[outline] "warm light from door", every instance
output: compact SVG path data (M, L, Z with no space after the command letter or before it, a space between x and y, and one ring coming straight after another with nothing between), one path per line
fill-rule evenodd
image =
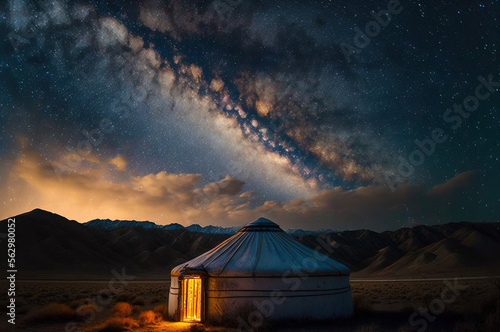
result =
M201 304L202 306L201 295L202 281L200 277L192 276L194 277L185 277L182 282L182 305L183 305L182 309L183 321L201 321Z

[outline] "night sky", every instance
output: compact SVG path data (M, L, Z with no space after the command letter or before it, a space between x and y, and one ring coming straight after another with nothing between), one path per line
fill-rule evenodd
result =
M229 0L201 1L77 1L11 0L0 6L0 219L39 207L82 222L95 218L148 220L161 224L169 223L237 226L264 215L284 228L385 230L416 225L463 221L499 221L500 212L500 59L500 1L366 1L251 1Z

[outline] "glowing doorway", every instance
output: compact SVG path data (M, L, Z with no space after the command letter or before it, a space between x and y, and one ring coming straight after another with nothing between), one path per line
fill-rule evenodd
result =
M197 276L186 276L182 281L182 321L201 321L201 317L202 295L202 279Z

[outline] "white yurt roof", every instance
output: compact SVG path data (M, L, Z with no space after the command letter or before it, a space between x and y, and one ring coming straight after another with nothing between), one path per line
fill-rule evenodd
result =
M210 276L239 277L247 277L252 276L256 277L281 275L286 271L290 271L287 276L303 275L305 270L310 275L332 276L349 275L349 271L346 266L303 245L294 238L285 232L276 223L264 218L260 218L244 226L244 227L234 235L213 249L187 262L177 266L172 271L172 276L179 276L183 270L203 270ZM311 270L311 259L313 262ZM321 257L321 259L314 258Z

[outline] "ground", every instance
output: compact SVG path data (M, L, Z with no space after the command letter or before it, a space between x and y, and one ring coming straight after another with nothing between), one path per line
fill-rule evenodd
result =
M406 280L376 281L352 280L351 284L355 310L355 314L352 318L339 321L315 323L305 322L282 322L278 325L269 325L261 331L331 331L334 326L336 331L398 331L491 331L498 332L500 317L500 279L492 278L483 279L410 281ZM123 325L134 326L133 331L237 331L231 327L208 326L184 323L169 322L165 311L168 299L169 280L151 281L130 281L118 286L105 281L26 281L18 280L16 294L16 331L52 331L79 332L102 331L108 326L108 331L120 331L119 327L110 323L113 319ZM3 290L1 310L3 318L0 322L0 330L5 331L14 330L5 317L7 283L0 284ZM119 302L128 303L131 311L123 315L112 308ZM145 312L152 310L157 312L152 322L147 320ZM86 315L79 315L74 312L78 309ZM112 318L121 315L125 318Z

